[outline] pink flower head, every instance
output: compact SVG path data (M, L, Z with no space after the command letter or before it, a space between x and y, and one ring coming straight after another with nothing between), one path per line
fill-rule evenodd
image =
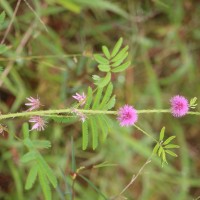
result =
M35 123L32 127L31 131L32 130L43 131L45 129L46 125L47 122L41 117L39 116L34 116L30 118L29 122Z
M38 98L28 97L30 98L26 98L29 102L24 104L27 106L31 106L30 107L27 111L31 111L39 108L41 104L39 98Z
M188 101L185 97L178 95L175 96L170 99L171 107L171 112L174 117L181 117L185 115L186 115L189 110L189 105Z
M80 104L82 106L85 104L86 100L86 96L83 91L82 95L78 93L75 93L77 94L72 96L72 97L77 100Z
M124 105L126 106L121 107L118 112L118 118L117 118L120 123L120 126L129 126L133 125L137 122L138 118L137 110L133 107L128 105Z

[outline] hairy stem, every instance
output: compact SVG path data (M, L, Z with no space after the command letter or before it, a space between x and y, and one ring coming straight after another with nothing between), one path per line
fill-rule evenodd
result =
M47 110L32 111L30 112L25 111L25 112L16 113L2 114L0 116L0 120L6 119L10 119L18 117L23 117L36 116L34 115L41 116L46 116L64 114L69 114L73 113L73 108L69 108L65 109ZM113 115L117 115L118 113L118 111L114 111L98 110L93 110L75 109L82 113L87 114L93 114L91 115L100 114ZM163 109L161 110L157 109L153 109L151 110L137 110L138 114L143 114L160 113L170 113L170 110L168 109ZM188 115L200 115L200 112L188 112Z

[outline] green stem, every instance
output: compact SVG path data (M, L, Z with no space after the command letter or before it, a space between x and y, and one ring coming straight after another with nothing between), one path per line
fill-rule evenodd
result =
M136 125L134 124L133 126L146 135L151 138L157 143L159 142L152 136L142 129Z
M67 109L46 110L43 110L27 112L28 111L18 113L14 113L4 114L0 115L0 120L5 119L20 117L24 117L35 116L35 115L40 116L46 116L58 114L69 114L73 113L73 108L69 108ZM102 114L113 115L117 115L118 111L113 111L95 110L90 110L78 109L76 110L85 114ZM149 110L137 110L138 114L142 114L159 113L170 113L172 112L168 109L153 109ZM193 115L200 115L200 112L189 112L186 114Z

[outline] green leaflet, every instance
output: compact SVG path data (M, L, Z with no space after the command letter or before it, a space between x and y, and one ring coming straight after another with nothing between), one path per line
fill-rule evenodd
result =
M98 130L96 122L96 116L92 116L94 117L91 117L89 121L90 121L91 130L92 134L92 147L94 151L97 147L98 145Z
M98 64L98 69L103 72L109 72L110 70L110 65L108 64L100 64L99 66Z
M102 46L102 50L104 54L107 58L108 59L110 59L111 56L109 51L107 47L106 46Z
M94 99L94 103L93 104L92 109L98 109L101 97L102 97L103 88L98 88L97 93Z
M112 57L116 56L116 55L119 51L119 50L121 47L123 42L123 38L120 38L117 42L112 51L111 56Z
M110 82L111 78L111 74L112 73L108 72L105 77L101 78L100 77L98 81L95 81L95 83L93 83L99 87L104 87Z
M85 109L89 109L92 102L93 95L92 94L92 88L90 87L88 87L87 97L86 102L84 108Z
M167 145L168 144L175 138L176 138L176 136L172 136L170 137L166 140L165 141L163 144L163 145Z
M30 170L26 181L25 188L27 190L31 189L36 180L38 172L38 165L33 165Z
M33 143L34 147L38 149L49 148L51 147L51 142L47 140L40 140L38 141L33 141Z
M116 98L115 100L115 95L113 96L112 97L103 108L106 110L108 110L114 107L115 106Z
M164 138L165 131L165 127L163 127L160 132L160 136L159 139L161 142Z
M99 131L100 135L99 138L100 138L102 143L106 140L108 133L109 132L111 123L108 123L108 117L104 115L99 115L97 116L98 122L98 126L100 130Z
M111 96L113 91L113 87L112 83L108 83L110 84L108 85L105 93L103 97L102 101L100 105L100 109L103 109L104 108L106 104L109 100Z
M178 157L176 156L178 155L173 152L169 150L164 151L174 157Z
M24 157L21 158L21 162L26 163L32 161L36 159L37 152L35 151L31 151L29 152L22 156Z
M89 135L88 132L88 120L87 120L83 123L82 124L82 148L83 150L87 149L89 137L88 139L89 136L87 135Z
M131 62L129 61L125 63L111 70L111 71L115 73L124 71L125 70L130 66Z
M129 52L127 52L129 48L128 44L127 46L125 46L114 58L113 57L111 61L114 63L118 61L124 60L128 55L127 53Z
M121 66L119 65L127 58L128 54L128 52L127 52L122 56L124 57L120 57L122 58L112 63L111 64L112 68L113 67Z
M95 54L94 57L95 60L100 64L109 64L109 60L108 60L100 55L99 54Z
M159 143L157 143L154 148L153 151L154 154L157 154L158 150L160 146L159 147Z
M169 144L164 147L166 149L176 148L179 148L180 146L173 144Z

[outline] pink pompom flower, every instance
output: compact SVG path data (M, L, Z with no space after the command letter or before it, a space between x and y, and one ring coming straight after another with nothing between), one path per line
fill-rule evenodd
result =
M185 97L178 95L175 96L170 99L171 107L171 112L174 117L182 117L187 114L187 113L189 110L189 105L188 101Z
M118 110L118 118L117 118L120 124L120 126L129 126L133 125L137 122L138 118L137 110L133 107L129 105L126 105L122 107Z
M77 100L80 104L82 106L85 104L86 100L86 96L83 91L82 95L78 93L75 93L77 94L72 96L72 97Z
M34 123L36 123L32 126L31 131L33 130L42 131L45 129L46 125L47 122L41 117L39 116L34 116L30 118L29 122Z
M28 97L30 98L26 98L29 102L24 104L27 106L31 106L30 107L27 111L31 111L39 108L41 105L39 98L38 98Z

